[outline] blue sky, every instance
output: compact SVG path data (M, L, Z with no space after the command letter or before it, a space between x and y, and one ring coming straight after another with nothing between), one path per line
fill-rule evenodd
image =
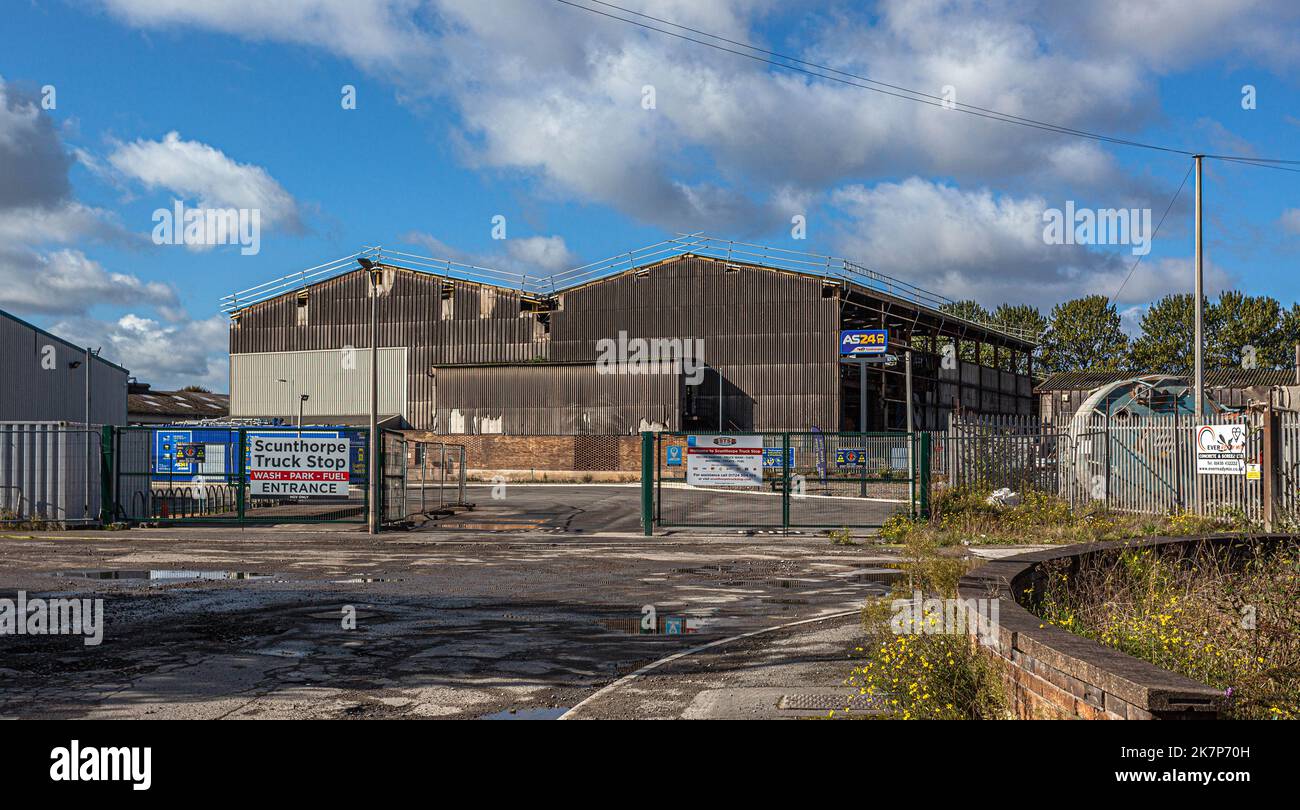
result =
M509 269L547 272L591 261L687 230L846 257L955 299L1050 305L1079 294L1116 292L1135 258L1128 245L1050 245L1042 240L1042 211L1065 206L1165 208L1190 164L1185 156L1108 145L984 120L784 71L544 0L388 0L270 3L247 0L110 0L76 3L21 1L7 5L0 62L0 162L9 191L0 193L0 307L103 351L155 385L226 385L225 328L219 296L377 243ZM950 86L958 102L1181 149L1300 160L1300 14L1289 1L1093 3L1081 8L1027 2L794 3L625 0L631 9L935 95ZM1289 305L1299 297L1300 174L1211 161L1206 167L1209 285L1272 295ZM1158 295L1190 290L1191 182L1117 301L1131 325ZM260 210L260 252L153 244L153 212L174 202ZM807 239L791 238L791 216L807 220ZM340 105L342 86L356 87L356 110ZM491 238L496 215L507 218L507 240ZM1255 109L1242 107L1244 85L1255 87Z

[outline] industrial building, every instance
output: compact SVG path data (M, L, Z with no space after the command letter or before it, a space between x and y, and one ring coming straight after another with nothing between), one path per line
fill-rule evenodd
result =
M174 391L154 390L148 383L130 382L128 392L128 420L131 425L150 424L183 424L207 421L223 420L229 415L229 399L227 395L195 390L178 390Z
M645 430L902 430L906 422L903 364L869 366L864 390L857 369L839 361L839 332L850 329L889 329L891 353L912 349L916 427L938 429L955 410L994 414L1033 414L1031 339L942 312L946 299L843 259L727 241L696 234L673 239L553 275L519 275L375 247L223 298L230 319L231 417L297 419L344 424L364 422L370 406L371 270L378 276L379 413L388 423L446 434L627 434ZM688 374L680 355L645 365L600 363L602 343L689 341L700 347L701 371ZM993 368L967 360L990 356Z
M0 309L0 378L5 382L0 388L0 422L85 422L89 397L89 420L91 424L121 425L126 423L128 370L16 317Z

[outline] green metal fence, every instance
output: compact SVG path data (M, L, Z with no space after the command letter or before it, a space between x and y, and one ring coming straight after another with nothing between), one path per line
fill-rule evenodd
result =
M130 426L105 429L105 452L102 456L104 519L117 521L183 523L315 523L332 522L365 523L369 505L368 486L369 444L367 431L347 428L259 426ZM249 450L252 437L295 437L348 439L346 495L267 496L250 484Z
M751 433L642 433L642 524L647 536L656 528L707 528L767 530L860 528L880 527L889 516L900 512L915 515L928 512L928 487L917 487L917 481L929 481L930 436L923 433L857 433L812 431Z

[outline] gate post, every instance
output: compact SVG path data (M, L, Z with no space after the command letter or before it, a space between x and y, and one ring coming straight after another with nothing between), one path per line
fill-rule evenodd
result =
M1261 460L1261 518L1264 530L1270 532L1274 530L1275 516L1275 504L1278 476L1280 472L1278 445L1277 415L1270 402L1263 413Z
M113 473L114 465L113 461L114 453L114 426L104 425L101 432L100 475L100 492L101 502L100 517L101 525L106 525L111 522L114 514L115 499L113 495L116 485Z
M928 432L922 431L919 436L919 463L915 465L916 469L916 479L913 483L919 497L920 518L928 520L930 517L930 471L931 455L930 451L931 437Z
M237 428L238 442L236 473L236 493L237 521L242 525L245 519L246 499L246 484L245 477L246 473L245 458L246 449L245 444L246 438L244 428Z
M655 458L654 445L654 433L645 430L641 434L641 519L644 536L653 536L653 486L656 473L654 462Z
M783 532L788 532L790 525L790 473L789 464L790 434L786 431L782 436L782 448L781 452L782 470L782 524Z

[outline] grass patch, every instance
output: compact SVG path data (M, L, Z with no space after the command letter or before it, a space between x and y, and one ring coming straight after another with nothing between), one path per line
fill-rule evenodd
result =
M989 490L958 488L940 491L933 499L930 521L918 521L901 514L890 517L879 532L885 542L899 543L920 535L936 546L973 545L1064 544L1118 540L1150 536L1188 536L1213 533L1248 532L1257 529L1239 513L1208 517L1185 513L1156 516L1122 514L1108 511L1096 504L1075 508L1059 497L1033 490L1022 491L1020 503L1014 506L1001 506L988 503Z
M1225 714L1236 719L1300 719L1300 549L1294 544L1239 560L1231 559L1223 545L1203 543L1184 556L1155 549L1126 549L1116 555L1098 555L1086 561L1071 575L1067 560L1049 565L1040 592L1026 592L1024 602L1049 623L1224 691Z

